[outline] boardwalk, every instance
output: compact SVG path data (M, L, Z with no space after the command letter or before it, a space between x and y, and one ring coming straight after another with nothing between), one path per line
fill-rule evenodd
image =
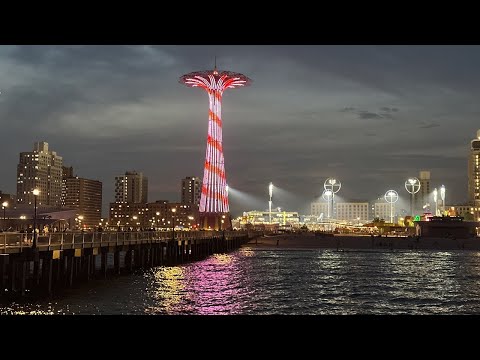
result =
M88 281L95 278L105 278L107 273L118 274L161 265L174 265L189 261L199 260L215 253L227 252L237 248L258 235L252 232L228 231L205 231L163 232L148 231L144 232L59 233L38 236L36 249L32 249L32 234L12 233L0 233L0 293L9 292L23 295L27 292L50 294L57 288L68 287L79 281Z

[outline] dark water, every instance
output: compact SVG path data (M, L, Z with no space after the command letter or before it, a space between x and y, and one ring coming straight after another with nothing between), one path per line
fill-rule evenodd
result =
M213 256L203 261L175 267L159 267L141 274L123 276L108 280L91 282L78 288L69 290L53 299L30 303L18 303L0 304L0 314L230 314L465 314L480 313L480 252L454 251L406 251L402 252L313 250L257 250L245 248L233 253Z

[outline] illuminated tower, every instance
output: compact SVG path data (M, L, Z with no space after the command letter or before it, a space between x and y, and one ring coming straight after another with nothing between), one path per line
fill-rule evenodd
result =
M216 66L214 70L210 70L194 72L183 75L179 81L189 87L196 87L204 89L207 93L209 98L209 113L208 132L206 152L206 157L204 165L204 173L199 211L200 213L200 228L207 229L229 229L231 225L229 214L229 207L222 141L222 126L221 109L222 97L225 90L240 87L248 86L251 82L249 78L241 74L227 71L217 71ZM222 227L222 220L225 221Z

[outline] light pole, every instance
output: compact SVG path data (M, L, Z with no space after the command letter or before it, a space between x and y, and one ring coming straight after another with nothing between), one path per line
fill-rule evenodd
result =
M443 184L440 189L440 195L442 202L442 214L446 213L445 212L445 187Z
M398 200L398 193L394 190L389 190L385 193L384 197L387 202L390 203L390 223L393 223L394 211L394 205Z
M172 208L171 210L172 214L172 240L176 239L175 238L175 216L174 216L176 212L176 208Z
M221 225L222 229L222 235L224 240L225 238L225 229L224 224L225 220L223 219L225 219L225 215L222 215Z
M414 195L419 192L421 186L420 182L417 177L413 177L408 179L405 181L405 188L407 192L411 194L411 215L413 218L414 212Z
M2 203L3 213L3 225L6 229L6 209L8 205L8 203L9 202L5 201Z
M34 189L33 191L34 199L34 212L33 231L33 241L32 248L35 249L37 248L37 237L36 226L37 208L37 196L38 196L40 192L38 189Z
M322 196L322 197L327 203L327 219L330 219L330 213L331 197L333 196L333 192L330 190L324 190Z
M433 191L433 195L435 206L435 216L438 216L438 204L437 202L438 198L438 194L437 189L436 187Z
M324 186L325 191L330 191L331 199L331 216L334 217L334 196L341 188L341 182L338 180L334 178L329 178L325 181Z
M270 182L269 187L269 223L270 225L272 221L271 218L271 214L272 202L273 188L273 184L274 183Z
M4 211L3 218L5 221L6 219L6 208L8 207L8 203L9 202L5 201L2 203L3 213Z

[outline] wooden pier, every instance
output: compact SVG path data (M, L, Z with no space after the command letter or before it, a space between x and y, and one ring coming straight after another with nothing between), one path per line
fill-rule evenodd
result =
M206 231L164 232L149 231L143 232L55 233L37 237L37 247L32 249L32 234L16 233L0 233L0 296L5 293L23 295L27 293L51 295L58 288L69 287L78 282L101 278L106 278L108 274L130 273L138 269L145 269L157 266L170 266L203 259L215 253L224 253L235 249L258 235L254 232L232 231Z

